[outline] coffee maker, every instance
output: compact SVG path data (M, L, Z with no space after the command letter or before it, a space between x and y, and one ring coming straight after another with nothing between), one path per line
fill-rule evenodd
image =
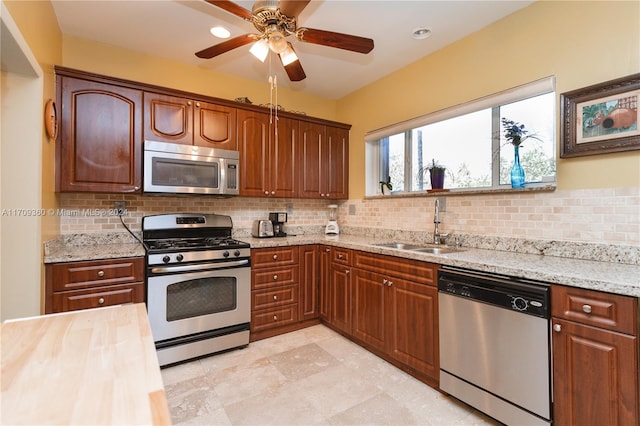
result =
M269 215L269 219L273 225L273 231L274 237L286 237L287 235L283 230L283 226L287 221L287 212L270 212Z

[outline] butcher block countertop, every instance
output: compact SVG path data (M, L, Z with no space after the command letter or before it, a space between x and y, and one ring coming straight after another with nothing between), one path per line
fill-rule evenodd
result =
M73 425L77 424L92 425L113 424L140 425L161 425L170 424L170 416L150 328L144 304L132 304L6 321L1 326L1 402L0 424L50 425L55 424Z

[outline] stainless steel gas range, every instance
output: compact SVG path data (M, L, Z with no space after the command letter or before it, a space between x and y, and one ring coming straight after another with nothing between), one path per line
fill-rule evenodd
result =
M147 248L147 311L160 365L164 366L234 348L248 345L250 324L250 291L251 273L249 244L232 239L232 219L226 215L185 213L147 216L142 219L143 240Z

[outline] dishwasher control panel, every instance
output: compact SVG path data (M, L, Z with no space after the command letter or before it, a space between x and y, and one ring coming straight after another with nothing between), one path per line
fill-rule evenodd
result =
M550 299L549 284L520 279L465 270L451 270L442 268L439 272L438 288L440 292L475 300L503 308L549 319L550 314L549 303Z

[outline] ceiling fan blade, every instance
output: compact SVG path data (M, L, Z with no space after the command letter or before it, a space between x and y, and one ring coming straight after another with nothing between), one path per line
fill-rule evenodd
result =
M286 72L290 80L295 82L305 80L306 76L299 59L296 60L287 65L284 65L282 57L279 53L278 56L285 69ZM293 48L289 42L289 47Z
M302 10L310 3L310 0L280 0L278 8L279 8L280 12L288 17L297 17Z
M248 21L251 21L252 17L252 12L228 0L204 0L207 2L222 9L239 17Z
M370 52L374 47L374 42L372 39L351 35L309 28L301 28L295 33L298 39L305 42L333 47L365 54Z
M196 53L197 57L205 59L209 59L234 49L256 41L255 35L250 34L240 36L236 37L202 50Z

